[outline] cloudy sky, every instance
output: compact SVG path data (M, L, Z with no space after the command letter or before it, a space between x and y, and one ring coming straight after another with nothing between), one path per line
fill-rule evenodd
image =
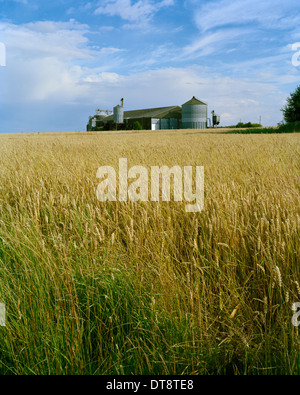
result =
M263 125L275 125L282 120L281 108L287 97L300 83L300 66L293 65L292 58L296 56L297 41L300 49L300 13L299 0L104 0L90 2L85 0L0 0L0 103L0 132L53 131L84 131L89 116L98 108L111 110L123 97L126 110L182 104L194 96L208 103L208 110L221 115L221 125L225 126L241 122L258 122L261 115Z

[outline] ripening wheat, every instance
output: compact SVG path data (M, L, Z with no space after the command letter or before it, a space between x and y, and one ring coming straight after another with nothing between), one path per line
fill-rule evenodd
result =
M0 300L7 307L6 327L0 327L1 344L0 374L139 374L300 373L298 329L291 324L292 304L300 300L299 239L299 187L300 181L299 134L241 135L212 134L186 131L127 132L7 135L0 135ZM96 197L98 166L109 165L117 169L119 158L128 158L128 166L205 166L205 204L202 213L185 213L185 202L99 202Z

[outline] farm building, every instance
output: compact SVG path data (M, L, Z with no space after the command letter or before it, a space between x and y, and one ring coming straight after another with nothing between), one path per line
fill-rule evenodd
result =
M120 129L131 130L135 128L137 121L143 130L156 130L179 129L203 129L208 127L208 121L211 121L207 117L207 104L194 97L180 107L181 106L173 106L145 109L129 111L124 111L123 104L123 99L121 99L121 105L115 106L112 113L106 115L108 116L98 117L96 121L95 118L91 117L87 126L87 130L107 130Z
M128 130L133 129L135 122L139 122L142 128L146 130L173 129L178 129L181 118L181 108L178 106L170 106L168 107L154 108L129 111L124 111L123 123L119 126ZM104 124L108 124L112 127L115 123L115 120L113 114L104 119Z

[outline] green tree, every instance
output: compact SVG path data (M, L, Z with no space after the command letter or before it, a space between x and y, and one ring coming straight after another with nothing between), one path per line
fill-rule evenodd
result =
M142 130L142 126L139 121L135 121L133 125L133 129L136 130Z
M291 93L289 97L287 99L287 105L282 108L281 111L283 112L284 120L287 123L295 122L300 121L300 84L296 89L294 93Z

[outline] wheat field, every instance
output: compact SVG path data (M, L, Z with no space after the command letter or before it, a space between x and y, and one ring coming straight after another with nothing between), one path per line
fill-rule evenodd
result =
M72 375L175 374L193 375L228 374L300 374L300 337L297 326L292 325L293 303L300 302L300 192L300 134L236 135L204 130L123 132L6 134L0 135L0 298L6 309L6 326L0 327L0 374ZM119 158L127 158L129 166L205 166L205 192L204 211L197 213L185 213L184 202L98 202L96 195L98 181L95 174L100 166L109 165L117 169Z

